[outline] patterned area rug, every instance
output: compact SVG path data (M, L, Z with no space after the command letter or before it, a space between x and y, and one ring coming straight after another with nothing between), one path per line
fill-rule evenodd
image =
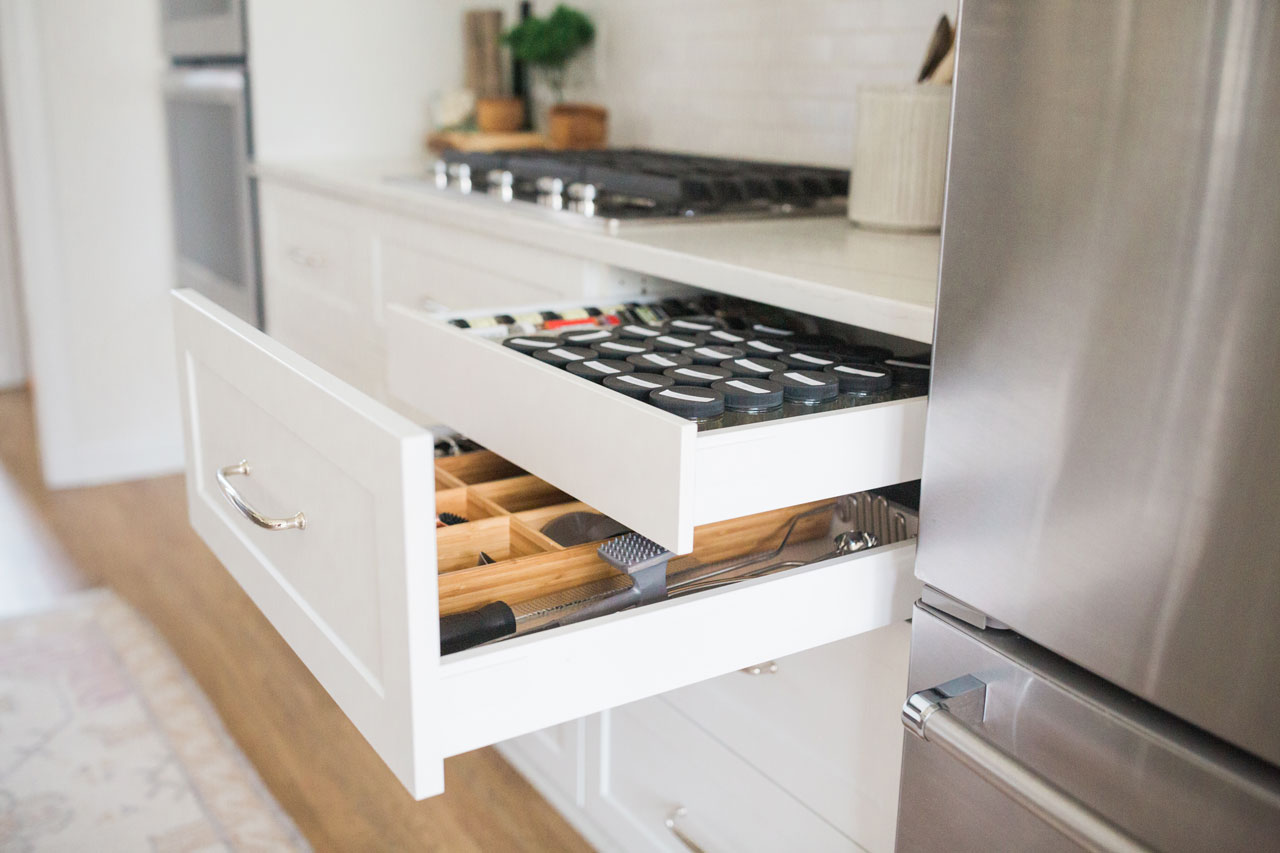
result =
M306 842L271 797L202 694L155 630L107 589L74 595L56 609L0 622L0 851L147 850L168 853L204 851L308 850Z

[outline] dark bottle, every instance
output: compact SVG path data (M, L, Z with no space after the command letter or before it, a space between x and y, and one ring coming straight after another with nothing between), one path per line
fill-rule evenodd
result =
M770 376L770 379L782 385L784 392L784 416L795 416L830 410L834 408L839 393L838 382L835 377L818 371L800 370L793 369L778 372Z
M826 368L824 372L835 376L838 382L841 396L840 403L846 406L854 406L886 401L892 399L893 375L889 368L874 364L845 363Z

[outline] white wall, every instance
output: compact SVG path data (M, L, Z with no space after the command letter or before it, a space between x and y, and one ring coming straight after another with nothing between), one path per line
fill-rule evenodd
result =
M159 85L163 64L159 49L159 20L155 0L0 0L0 55L32 378L44 475L51 486L79 485L178 469L182 456L168 295L173 273L165 146Z
M13 388L25 383L26 376L25 340L22 317L22 307L12 211L4 134L3 104L0 102L0 390Z
M600 103L610 109L611 143L848 167L851 163L856 89L861 84L913 82L938 16L945 12L955 21L957 0L584 0L568 0L591 15L597 24L597 44L575 69L577 82L566 91L566 99ZM463 7L503 7L508 26L516 20L516 4L464 0ZM546 15L558 0L537 0L534 12Z

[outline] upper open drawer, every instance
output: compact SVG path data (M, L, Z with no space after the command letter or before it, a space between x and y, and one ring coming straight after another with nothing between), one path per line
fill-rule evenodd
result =
M914 543L902 542L443 656L439 648L439 616L502 597L559 591L601 569L590 545L559 550L539 534L543 509L581 507L561 491L489 456L480 471L458 462L436 476L431 434L342 383L197 294L179 290L174 305L186 441L189 510L192 525L399 778L419 798L443 791L443 758L905 619L919 588L912 575ZM699 530L699 547L754 552L777 525L775 518L760 531L750 518ZM434 527L437 511L472 518L471 532ZM500 563L476 566L480 549ZM534 562L547 571L524 572Z
M393 396L440 419L512 461L681 555L692 550L694 529L699 525L920 478L926 400L925 396L700 432L696 424L502 346L499 341L451 325L452 315L422 313L394 305L389 315L389 387ZM505 313L524 314L537 309L522 307Z

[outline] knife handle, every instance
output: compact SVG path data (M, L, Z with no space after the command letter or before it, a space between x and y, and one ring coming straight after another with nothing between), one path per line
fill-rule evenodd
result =
M516 632L516 620L512 609L504 602L498 601L472 611L448 615L440 617L440 647L442 656L463 650Z

